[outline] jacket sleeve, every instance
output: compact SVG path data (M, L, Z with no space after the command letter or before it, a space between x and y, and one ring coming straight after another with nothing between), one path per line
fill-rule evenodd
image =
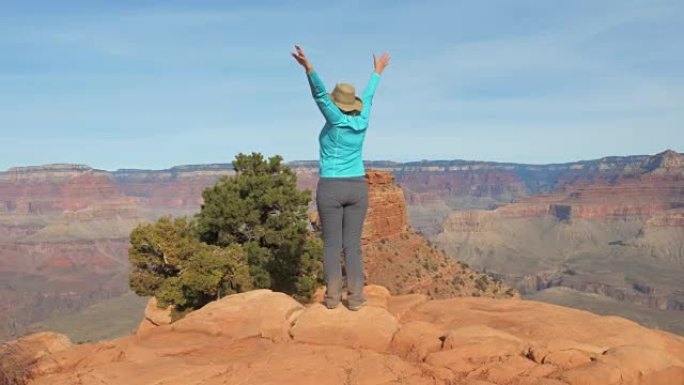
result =
M368 119L369 117L373 98L378 84L380 80L380 75L373 71L362 96L363 107L361 114L364 118Z
M308 78L311 89L312 95L319 109L329 124L333 125L338 125L345 120L345 116L332 101L323 83L317 73L314 71L308 74Z

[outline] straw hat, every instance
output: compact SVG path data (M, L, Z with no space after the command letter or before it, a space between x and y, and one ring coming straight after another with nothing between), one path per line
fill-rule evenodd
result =
M346 112L361 111L363 105L361 99L355 95L355 88L351 84L345 83L338 83L330 95L333 102L340 110Z

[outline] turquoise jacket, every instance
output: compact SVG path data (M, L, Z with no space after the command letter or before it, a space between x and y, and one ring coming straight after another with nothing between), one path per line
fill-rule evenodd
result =
M341 112L331 99L323 83L314 70L308 76L312 94L318 107L325 118L326 122L319 135L319 149L320 177L331 177L339 178L348 177L358 177L365 176L365 169L363 164L362 155L363 144L368 126L372 101L377 85L380 79L380 75L373 72L361 99L363 103L362 111L357 115L348 115Z

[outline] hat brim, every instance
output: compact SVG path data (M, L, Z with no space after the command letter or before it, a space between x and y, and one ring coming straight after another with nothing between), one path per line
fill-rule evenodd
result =
M361 111L363 106L363 103L359 97L355 97L355 100L353 104L347 104L339 102L334 98L332 94L330 94L331 99L333 102L341 111L346 112Z

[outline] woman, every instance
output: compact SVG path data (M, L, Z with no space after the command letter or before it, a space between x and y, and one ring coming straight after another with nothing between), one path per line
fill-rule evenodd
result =
M348 294L348 306L350 310L358 310L367 301L363 295L364 279L363 259L361 255L361 236L364 220L368 206L368 188L362 158L362 148L368 126L372 99L381 75L389 63L390 57L386 52L378 59L373 55L375 69L361 98L357 97L353 86L345 83L338 83L332 93L328 94L324 85L300 46L295 46L296 51L291 54L306 71L314 99L326 121L319 135L320 177L317 188L317 206L322 226L324 246L324 266L327 288L325 296L325 304L330 309L336 308L341 301L342 275L340 260L341 252L344 248Z

